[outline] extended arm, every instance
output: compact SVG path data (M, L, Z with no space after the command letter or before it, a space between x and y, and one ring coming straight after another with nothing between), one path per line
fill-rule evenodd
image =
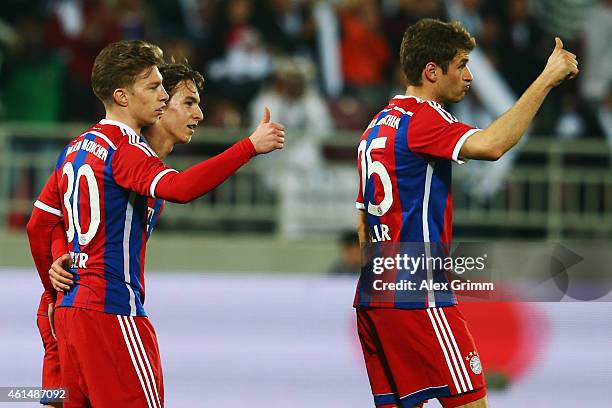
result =
M248 138L240 141L218 155L193 166L182 172L170 171L159 179L153 181L151 188L154 197L161 198L173 202L184 203L189 202L207 193L215 188L236 172L239 168L249 161L256 153L254 146Z
M121 187L136 192L141 195L164 199L172 202L185 203L200 197L218 186L254 156L283 148L284 142L284 127L279 124L270 122L270 111L266 108L261 122L251 136L240 141L218 155L197 164L182 172L166 167L160 159L145 153L137 146L126 144L117 150L112 160L114 178Z
M549 58L546 66L540 75L516 102L514 106L498 118L487 128L482 131L475 133L465 141L460 151L460 157L467 159L497 160L518 142L527 129L533 118L551 89L565 80L575 77L579 72L575 55L568 51L563 49L563 45L560 39L556 38L556 47Z

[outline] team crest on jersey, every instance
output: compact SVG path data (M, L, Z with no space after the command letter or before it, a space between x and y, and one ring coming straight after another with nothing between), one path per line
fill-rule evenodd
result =
M474 374L478 375L482 373L482 365L479 357L477 351L473 351L468 354L468 355L465 359L470 362L469 363L470 368Z

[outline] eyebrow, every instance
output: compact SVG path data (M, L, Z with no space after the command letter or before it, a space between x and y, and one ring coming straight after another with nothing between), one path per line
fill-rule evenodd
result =
M186 102L192 101L190 102L198 103L199 105L199 100L192 96L187 96L185 99Z

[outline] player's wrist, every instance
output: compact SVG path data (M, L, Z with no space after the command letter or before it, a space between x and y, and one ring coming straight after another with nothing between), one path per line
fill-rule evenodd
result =
M537 79L533 82L536 83L545 89L545 90L549 91L556 86L556 82L552 75L550 74L545 70L536 78Z
M253 157L259 153L257 150L253 141L253 137L252 135L240 141L240 146L242 151L248 160L249 159Z

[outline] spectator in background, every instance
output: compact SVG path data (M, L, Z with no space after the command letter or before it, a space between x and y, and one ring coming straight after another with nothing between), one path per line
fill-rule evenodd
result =
M63 59L46 46L44 31L44 15L41 10L34 8L24 12L15 14L14 25L15 41L7 54L0 75L0 96L4 106L3 119L10 121L45 123L55 123L59 121L62 105L64 101L62 92L66 69ZM27 221L27 217L16 203L30 201L32 194L33 184L36 180L35 165L23 167L7 167L9 201L6 224L10 228L22 228ZM13 153L36 152L40 154L57 149L53 143L45 140L38 140L34 143L26 138L8 138L6 148Z
M315 36L316 32L315 23L312 16L310 4L300 3L294 0L265 0L262 7L258 10L256 21L258 29L260 30L266 43L269 47L271 52L287 54L297 54L306 56L311 58L315 58L316 41Z
M605 0L591 9L584 20L583 34L585 49L585 67L581 76L581 95L586 100L589 111L595 112L595 124L605 136L612 146L612 47L609 42L612 37L612 0Z
M151 23L153 15L153 12L148 3L144 0L119 0L116 7L116 11L118 16L122 39L131 40L143 40L151 37Z
M357 233L353 231L344 231L341 235L338 241L340 248L340 258L330 266L329 273L333 275L359 275L361 271L361 250L358 238Z
M481 33L483 21L482 20L482 0L456 0L448 2L449 9L452 9L454 18L462 22L462 23L469 32L476 37L480 37Z
M213 31L209 53L214 58L210 63L208 71L209 86L208 91L216 96L226 98L241 106L246 106L257 93L261 85L270 73L271 61L261 34L253 22L253 2L248 0L228 0L222 17Z
M480 21L479 26L479 30L477 36L478 45L481 50L495 69L498 70L503 67L503 61L506 61L507 54L511 51L504 49L504 27L497 15L489 14L485 14Z
M10 121L20 121L54 123L59 121L63 100L62 91L65 74L65 65L63 59L56 53L46 47L44 31L44 20L42 16L34 12L25 14L17 20L15 25L17 40L13 50L6 57L0 81L0 86L5 113L4 118Z
M276 60L272 83L263 89L250 105L251 123L257 123L256 110L268 106L272 112L272 120L279 122L282 120L287 129L283 154L272 154L264 160L253 163L267 189L278 192L278 230L285 237L294 237L300 235L300 225L303 197L312 192L311 186L325 179L325 168L322 158L320 141L331 133L332 123L326 104L312 81L315 75L315 68L313 63L301 57L284 57Z
M418 0L387 0L382 10L384 14L382 26L388 43L391 46L392 54L395 55L399 53L401 41L406 27L411 25L420 19L425 17L444 19L444 15L441 2L440 0L430 0L426 1Z
M94 96L90 86L90 77L95 57L107 44L121 39L121 27L114 10L107 6L105 0L64 0L53 3L47 25L47 39L50 46L63 53L68 59L68 67L69 73L65 86L64 109L64 120L75 121L94 121L103 116L103 107Z
M386 77L391 61L391 50L381 31L381 18L376 0L345 0L338 10L342 29L341 48L342 70L347 92L363 100L373 109L386 99L388 92Z
M274 77L270 86L263 89L250 105L251 123L259 123L258 114L266 105L273 113L273 120L284 124L287 129L287 133L284 151L282 155L270 155L287 163L291 163L291 167L302 166L310 170L319 165L321 160L320 148L319 144L320 140L330 135L333 128L331 118L325 101L319 93L313 82L315 75L315 68L313 62L300 57L284 58L277 59L275 64ZM269 170L269 162L260 161Z
M543 34L535 19L530 13L528 0L513 0L507 2L506 19L502 22L498 22L498 31L504 34L499 48L498 54L501 59L501 63L498 67L516 94L520 95L531 83L531 79L538 76L541 66L545 65L550 46L548 42L542 44L543 40L549 40Z

